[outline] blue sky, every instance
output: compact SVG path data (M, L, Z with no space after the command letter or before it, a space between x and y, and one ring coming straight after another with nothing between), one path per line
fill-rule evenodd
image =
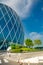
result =
M20 18L21 18L22 22L24 28L25 38L29 38L33 40L35 39L39 39L43 40L43 0L0 0L0 2L1 2L8 5L9 6L16 11ZM12 5L12 3L13 3L13 4Z
M29 15L29 16L22 20L23 22L25 33L25 37L27 38L31 38L32 40L37 39L41 39L42 41L43 37L43 0L38 0L38 1L33 3L30 14Z

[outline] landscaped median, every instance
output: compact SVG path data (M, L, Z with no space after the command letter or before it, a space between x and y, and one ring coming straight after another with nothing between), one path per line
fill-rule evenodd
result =
M32 52L43 51L40 49L32 48L26 47L28 46L24 46L17 44L12 44L11 46L11 50L10 48L9 52L14 53L21 53L25 52L24 53L28 52Z
M29 48L20 48L18 49L11 49L10 52L13 53L21 53L32 52L36 52L37 50L37 52L41 50Z

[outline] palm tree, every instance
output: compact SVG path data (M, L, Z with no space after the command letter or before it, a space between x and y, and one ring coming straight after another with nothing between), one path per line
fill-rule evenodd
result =
M35 40L34 41L35 45L39 45L38 46L42 44L41 40L37 39Z

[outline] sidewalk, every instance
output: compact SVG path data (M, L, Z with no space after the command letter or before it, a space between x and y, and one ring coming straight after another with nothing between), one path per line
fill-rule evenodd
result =
M5 55L5 59L6 58L13 61L18 61L20 58L21 60L24 59L33 57L42 56L43 56L43 51L39 52L35 52L23 53L8 53Z
M43 64L43 53L37 52L37 53L36 52L32 52L32 53L7 53L7 55L5 56L6 59L10 60L15 62L18 62L19 64L20 65L20 63L28 63L26 65L28 64L28 65L32 65L32 64L35 65L35 64L38 65L39 63ZM31 54L34 54L31 56ZM35 53L36 53L36 54ZM40 54L39 53L40 53ZM36 55L37 54L37 55Z

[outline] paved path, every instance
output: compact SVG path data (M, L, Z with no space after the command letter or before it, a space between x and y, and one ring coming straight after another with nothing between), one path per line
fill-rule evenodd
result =
M13 62L1 57L0 58L0 65L19 65L15 62Z
M0 65L18 65L18 63L8 60L5 58L4 57L5 54L0 53Z
M19 63L16 63L16 62L12 61L4 57L6 55L7 58L6 52L2 52L0 53L0 65L21 65ZM35 64L32 63L32 64L28 64L28 65L43 65L43 63L39 63L37 64L35 63ZM25 55L26 56L25 58L28 57L28 55L30 55L30 54L24 54L24 55L22 54L23 56ZM19 56L17 54L14 55ZM13 60L15 59L15 56ZM21 55L20 53L19 55ZM41 56L41 53L40 53ZM42 54L43 55L43 53ZM39 53L38 53L39 54ZM12 57L12 56L11 56ZM26 65L27 65L27 64Z

